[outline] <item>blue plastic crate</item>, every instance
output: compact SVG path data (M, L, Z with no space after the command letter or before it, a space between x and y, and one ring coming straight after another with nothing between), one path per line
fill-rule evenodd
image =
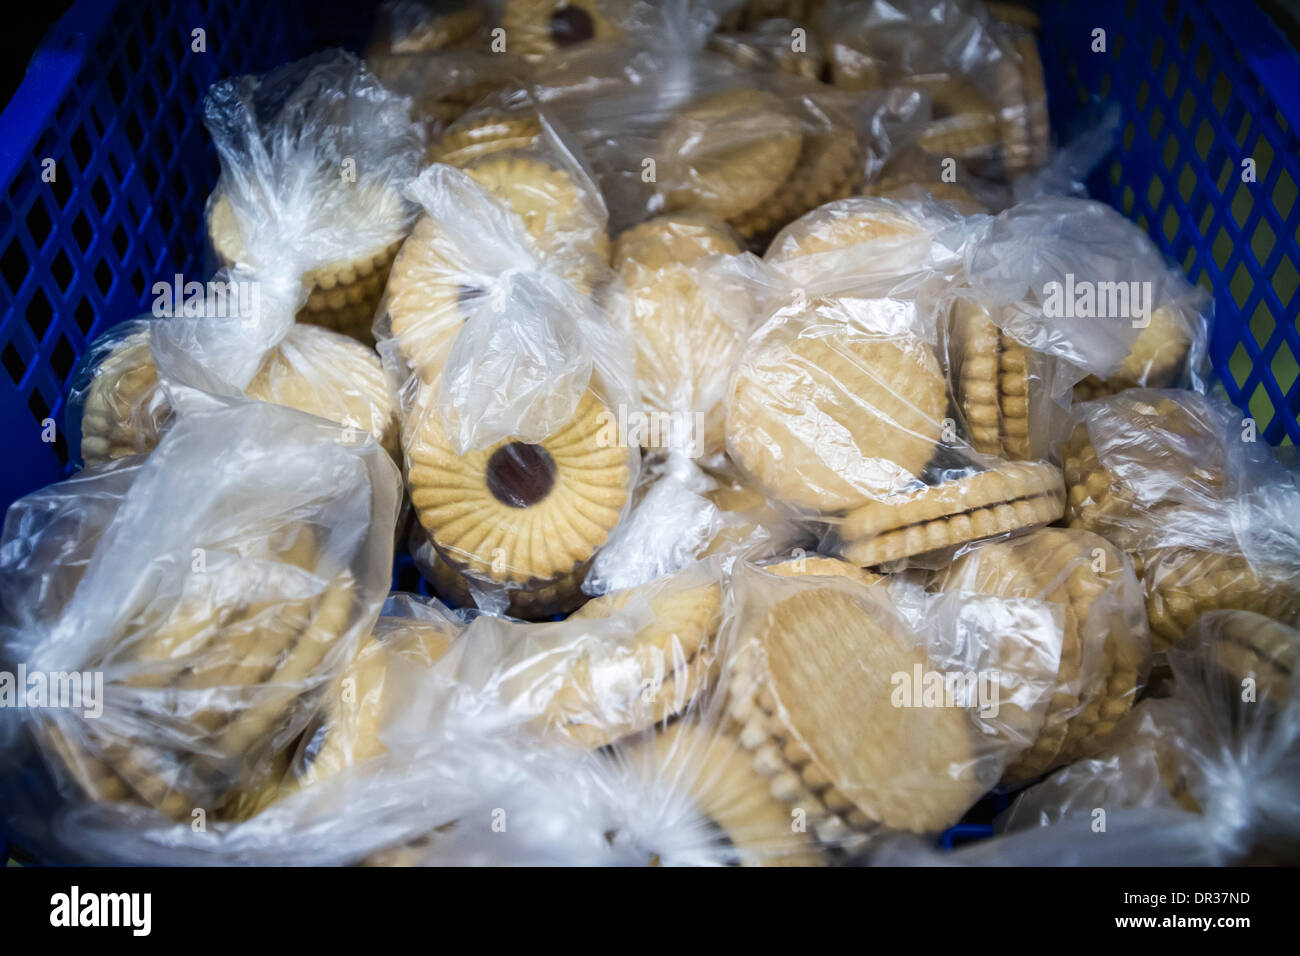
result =
M61 434L66 380L87 343L105 328L146 310L155 278L201 272L201 212L218 170L201 120L201 101L210 82L223 76L260 71L328 45L360 47L371 19L369 4L327 0L79 0L48 36L0 121L0 449L0 506L63 475L68 461ZM1054 129L1066 133L1101 103L1118 103L1123 113L1121 143L1089 184L1092 192L1132 217L1196 280L1215 290L1217 317L1211 352L1216 370L1231 398L1254 417L1269 442L1300 441L1300 384L1297 380L1300 246L1300 157L1295 130L1300 126L1300 58L1259 10L1238 0L1043 2L1040 40ZM946 848L992 832L985 819L1007 806L1006 797L994 797L940 840ZM394 563L394 587L430 593L405 554ZM1240 162L1255 158L1258 182L1241 184ZM1090 52L1096 28L1106 30L1107 53ZM202 29L207 50L194 50L194 31ZM43 441L50 420L56 423L56 441Z
M1117 103L1123 113L1118 146L1089 182L1090 194L1111 204L1142 226L1166 255L1181 264L1190 279L1215 293L1216 321L1210 347L1214 368L1230 399L1255 419L1260 433L1272 444L1300 444L1300 383L1298 379L1300 294L1300 57L1256 5L1238 0L1102 0L1088 3L1044 2L1041 46L1055 131L1066 131L1096 103ZM1095 29L1105 29L1107 53L1092 52ZM1242 182L1242 162L1254 159L1256 183Z

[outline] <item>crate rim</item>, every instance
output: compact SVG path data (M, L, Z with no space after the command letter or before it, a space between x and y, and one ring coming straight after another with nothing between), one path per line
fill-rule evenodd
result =
M120 4L120 0L76 0L73 6L51 26L29 61L25 75L0 114L0 181L7 187L14 180L49 119L72 87L98 34Z

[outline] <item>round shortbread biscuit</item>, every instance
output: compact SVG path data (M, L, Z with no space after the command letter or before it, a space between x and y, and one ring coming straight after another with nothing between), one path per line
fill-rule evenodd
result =
M647 601L651 614L626 647L613 640L602 642L598 656L585 646L581 655L564 659L562 680L548 700L539 721L547 731L561 733L594 750L664 722L684 711L707 683L716 663L713 645L721 620L721 588L715 583L678 588L662 581L592 599L571 615L569 621L598 621L619 616L632 601Z
M1300 663L1300 632L1263 615L1243 610L1212 614L1199 620L1198 630L1209 633L1212 642L1211 665L1221 673L1233 699L1238 699L1247 680L1254 682L1255 699L1281 711L1292 701L1295 685L1295 674Z
M505 0L500 20L511 52L529 60L540 60L548 55L584 42L617 39L624 32L619 25L618 6L605 0Z
M920 489L870 501L848 513L843 520L840 529L841 537L850 541L869 539L884 533L917 524L1025 499L1049 495L1061 499L1064 493L1061 472L1054 466L1045 462L1006 462L998 467Z
M312 677L356 615L355 581L349 573L324 567L312 532L307 527L269 547L266 540L250 544L239 567L225 569L159 617L136 618L130 644L114 651L114 667L126 667L132 692L146 700L162 693L182 703L171 716L175 738L142 729L138 736L116 721L94 724L75 745L62 734L51 744L72 760L68 770L93 798L145 804L179 821L188 821L193 807L203 807L227 820L248 812L252 803L243 795L265 793L285 767L283 755L273 751L277 737L302 705ZM303 572L319 576L320 590L308 597L288 598L276 590L300 581ZM238 575L248 577L241 588Z
M877 240L920 235L922 226L893 204L867 197L856 197L825 205L796 220L780 232L771 243L764 256L767 262L779 264L802 257L840 250L869 243Z
M397 398L376 353L348 337L316 326L296 324L268 357L245 390L248 397L300 410L369 434L396 460L400 460Z
M708 275L692 264L702 258L741 252L725 226L716 220L683 214L658 218L628 230L617 239L613 258L628 290L638 379L647 411L686 426L682 434L661 435L659 444L679 448L686 441L705 457L719 454L725 447L725 408L723 401L726 378L751 324L743 296L718 295Z
M800 576L804 575L844 577L869 585L885 580L885 576L866 571L854 564L834 557L813 554L799 555L770 564L760 565L763 571L784 576Z
M244 391L250 398L294 408L372 436L397 459L397 400L377 355L347 336L316 326L295 324L266 358ZM156 447L173 412L160 385L147 328L123 340L95 371L82 419L82 455L88 465L132 454L148 453Z
M617 755L619 765L648 778L649 786L670 788L674 808L682 796L689 799L695 811L720 828L729 846L719 847L720 855L734 852L740 865L769 866L818 866L827 863L809 834L792 829L789 807L771 795L767 779L756 772L747 752L730 732L687 717L660 730L623 741ZM673 821L674 826L690 825L690 821Z
M538 142L543 132L540 120L534 115L513 115L501 113L488 113L455 123L429 148L428 157L429 163L438 162L463 168L480 159L496 153L530 148Z
M1216 610L1252 611L1294 627L1300 621L1300 585L1293 568L1255 569L1240 551L1214 552L1182 548L1168 548L1141 552L1142 573L1153 645L1158 651L1177 644L1203 613Z
M87 391L80 424L81 438L80 454L86 466L100 464L126 456L147 453L156 447L173 414L170 404L161 388L151 349L149 329L143 328L122 339L89 373L93 376Z
M354 259L316 266L302 277L309 291L307 300L296 316L298 320L338 331L369 345L374 343L371 325L391 267L401 245L408 223L406 205L391 187L357 184L357 194L349 199L347 207L370 223L391 224L391 238L374 248L360 251ZM209 200L207 222L208 237L220 266L229 268L243 259L245 246L233 208L225 195L218 193Z
M974 732L963 708L893 707L890 675L931 667L924 647L916 646L893 615L862 606L849 591L827 587L806 587L782 599L741 638L729 710L741 728L741 741L753 754L755 769L770 780L773 795L806 812L820 838L837 843L879 825L919 832L932 832L954 823L983 792L971 769L975 759Z
M917 338L869 334L840 317L806 315L798 323L792 319L751 340L732 378L727 409L727 446L733 458L770 497L820 512L847 509L912 484L936 449L947 407L947 388L933 348Z
M799 163L804 138L799 118L774 94L752 89L737 89L705 96L674 116L662 135L657 151L667 209L703 211L729 221L744 215L770 199L783 185Z
M1004 781L1022 783L1091 749L1130 710L1145 661L1146 643L1136 581L1122 553L1103 538L1088 532L1045 528L1013 541L990 543L963 556L942 575L940 588L1008 598L1034 599L1060 605L1064 612L1055 688L1036 740L1006 768Z
M304 733L301 748L292 766L293 787L309 786L387 752L378 734L385 711L385 695L390 689L387 679L394 667L433 666L450 648L456 637L450 627L436 622L418 619L381 618L373 635L364 641L356 656L326 693L320 711Z
M805 132L798 161L784 185L767 201L733 219L732 224L741 235L763 246L783 227L825 203L852 193L861 183L864 172L864 157L855 130L848 126L832 125L829 129Z
M983 306L964 300L958 300L952 308L951 317L952 350L958 367L955 385L956 397L966 422L967 430L972 447L980 453L998 455L1002 452L1001 408L999 386L1000 332Z
M1149 322L1140 332L1132 348L1115 374L1105 379L1092 374L1075 386L1075 397L1082 401L1093 400L1131 388L1162 388L1175 385L1184 365L1191 345L1191 333L1185 320L1171 307L1163 306L1153 311Z
M453 452L431 403L436 389L426 385L417 400L423 412L408 417L404 439L411 499L419 519L441 554L456 570L484 581L535 589L571 575L594 555L618 522L630 493L631 472L628 449L605 441L609 410L590 390L584 394L571 420L537 445L505 440L462 456Z
M467 174L486 189L504 200L511 211L521 219L529 236L543 254L565 263L561 270L579 290L589 290L599 269L609 265L610 242L603 218L592 208L578 185L568 173L526 156L499 154L486 156L466 167Z

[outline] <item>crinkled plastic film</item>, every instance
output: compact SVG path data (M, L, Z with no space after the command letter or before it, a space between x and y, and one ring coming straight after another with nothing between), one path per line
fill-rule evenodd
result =
M1205 614L1184 642L1169 654L1175 683L1170 698L1143 700L1125 720L1100 754L1065 768L1021 794L999 822L1001 835L943 858L916 845L896 845L876 860L883 863L937 862L1010 865L1174 865L1274 864L1293 860L1300 827L1293 795L1300 775L1295 664L1300 646L1300 633L1249 611L1216 611Z
M308 292L298 316L369 342L369 325L396 249L413 222L414 208L403 195L403 187L418 171L424 149L423 130L410 119L410 100L389 92L353 54L329 51L289 64L260 77L237 77L216 83L205 98L204 116L223 170L206 209L208 236L219 265L248 264L262 282L300 280Z
M1261 444L1249 440L1251 424L1227 403L1185 391L1134 389L1075 407L1060 455L1068 488L1070 523L1103 535L1134 555L1146 592L1153 637L1159 649L1177 642L1202 612L1219 608L1254 610L1293 624L1300 618L1300 594L1295 585L1296 568L1300 568L1300 549L1291 518L1300 502L1300 479Z
M331 675L349 659L371 627L387 592L400 486L393 462L367 437L346 443L337 427L290 409L240 401L207 413L181 417L149 458L131 458L35 493L11 508L5 527L5 658L35 674L83 676L81 709L32 707L7 728L6 763L23 757L22 737L29 735L60 805L68 805L47 832L46 811L29 809L11 821L73 853L85 838L91 858L140 859L154 843L205 844L201 826L187 842L193 820L234 822L256 807L258 793L279 774Z

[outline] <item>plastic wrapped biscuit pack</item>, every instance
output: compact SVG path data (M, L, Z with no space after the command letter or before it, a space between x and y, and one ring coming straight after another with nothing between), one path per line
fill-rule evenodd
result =
M364 43L212 83L202 116L220 167L196 226L210 281L151 275L152 312L114 317L68 375L66 421L72 465L65 478L12 504L0 540L0 667L45 703L0 711L0 794L6 833L41 862L105 865L708 866L1249 864L1300 860L1300 530L1300 474L1217 389L1208 368L1213 302L1124 215L1080 193L1111 127L1053 146L1032 4L949 0L495 0L389 0ZM1099 808L1122 839L1088 838ZM952 850L956 832L986 835Z

